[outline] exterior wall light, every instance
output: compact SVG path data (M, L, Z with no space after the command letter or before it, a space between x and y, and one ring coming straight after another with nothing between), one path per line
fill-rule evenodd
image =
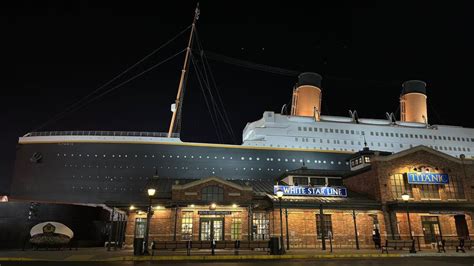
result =
M215 210L217 206L216 203L212 203L209 208L212 210Z

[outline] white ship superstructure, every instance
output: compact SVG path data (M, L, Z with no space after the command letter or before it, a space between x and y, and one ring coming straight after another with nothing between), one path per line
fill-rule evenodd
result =
M243 145L251 146L311 149L317 150L357 152L367 145L370 149L391 152L397 152L420 145L426 146L455 157L460 157L462 153L467 158L474 159L474 129L456 126L440 125L428 125L427 120L425 83L421 81L409 81L404 83L401 98L402 121L395 121L393 114L387 115L387 119L375 119L357 118L356 112L350 112L351 116L345 117L319 115L321 91L319 87L321 79L319 75L311 73L302 73L307 77L301 77L294 91L293 105L295 105L295 95L300 98L304 95L296 95L301 87L314 87L317 93L303 96L318 98L313 101L313 106L298 109L306 109L306 113L302 115L293 112L299 108L292 107L292 115L284 115L266 111L261 119L247 124L243 132ZM313 109L313 115L309 116L307 110Z

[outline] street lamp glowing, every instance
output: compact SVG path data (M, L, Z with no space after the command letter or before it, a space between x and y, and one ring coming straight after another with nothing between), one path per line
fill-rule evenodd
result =
M136 209L134 205L132 205L128 208L131 210L135 210Z
M403 201L408 201L410 197L408 193L405 192L405 193L401 195Z
M147 191L149 197L153 197L155 195L156 191L157 190L153 188L149 188Z
M232 206L233 208L237 208L239 206L237 204L233 204Z
M276 195L278 199L282 199L284 193L283 192L281 189L278 189L276 193Z
M212 210L216 209L217 206L216 203L212 203L210 206L211 211Z

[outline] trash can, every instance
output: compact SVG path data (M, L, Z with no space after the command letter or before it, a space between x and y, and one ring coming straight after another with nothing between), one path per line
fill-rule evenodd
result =
M143 246L144 238L134 238L134 242L133 246L134 250L134 255L137 256L142 255L143 253Z
M279 237L271 237L270 240L269 244L270 252L271 255L279 255L280 253L280 242Z

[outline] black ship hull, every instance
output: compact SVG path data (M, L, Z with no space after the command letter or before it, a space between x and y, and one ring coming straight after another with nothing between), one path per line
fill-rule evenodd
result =
M349 167L346 160L350 154L346 153L304 150L251 147L232 145L200 144L196 143L156 143L150 144L83 142L65 142L61 143L37 143L19 144L17 152L10 198L40 201L79 203L99 203L114 202L129 203L146 201L146 187L151 177L157 174L162 181L158 183L178 179L199 179L211 176L216 176L228 179L249 180L274 179L284 172L299 168L304 165L309 168L340 171L348 171Z

